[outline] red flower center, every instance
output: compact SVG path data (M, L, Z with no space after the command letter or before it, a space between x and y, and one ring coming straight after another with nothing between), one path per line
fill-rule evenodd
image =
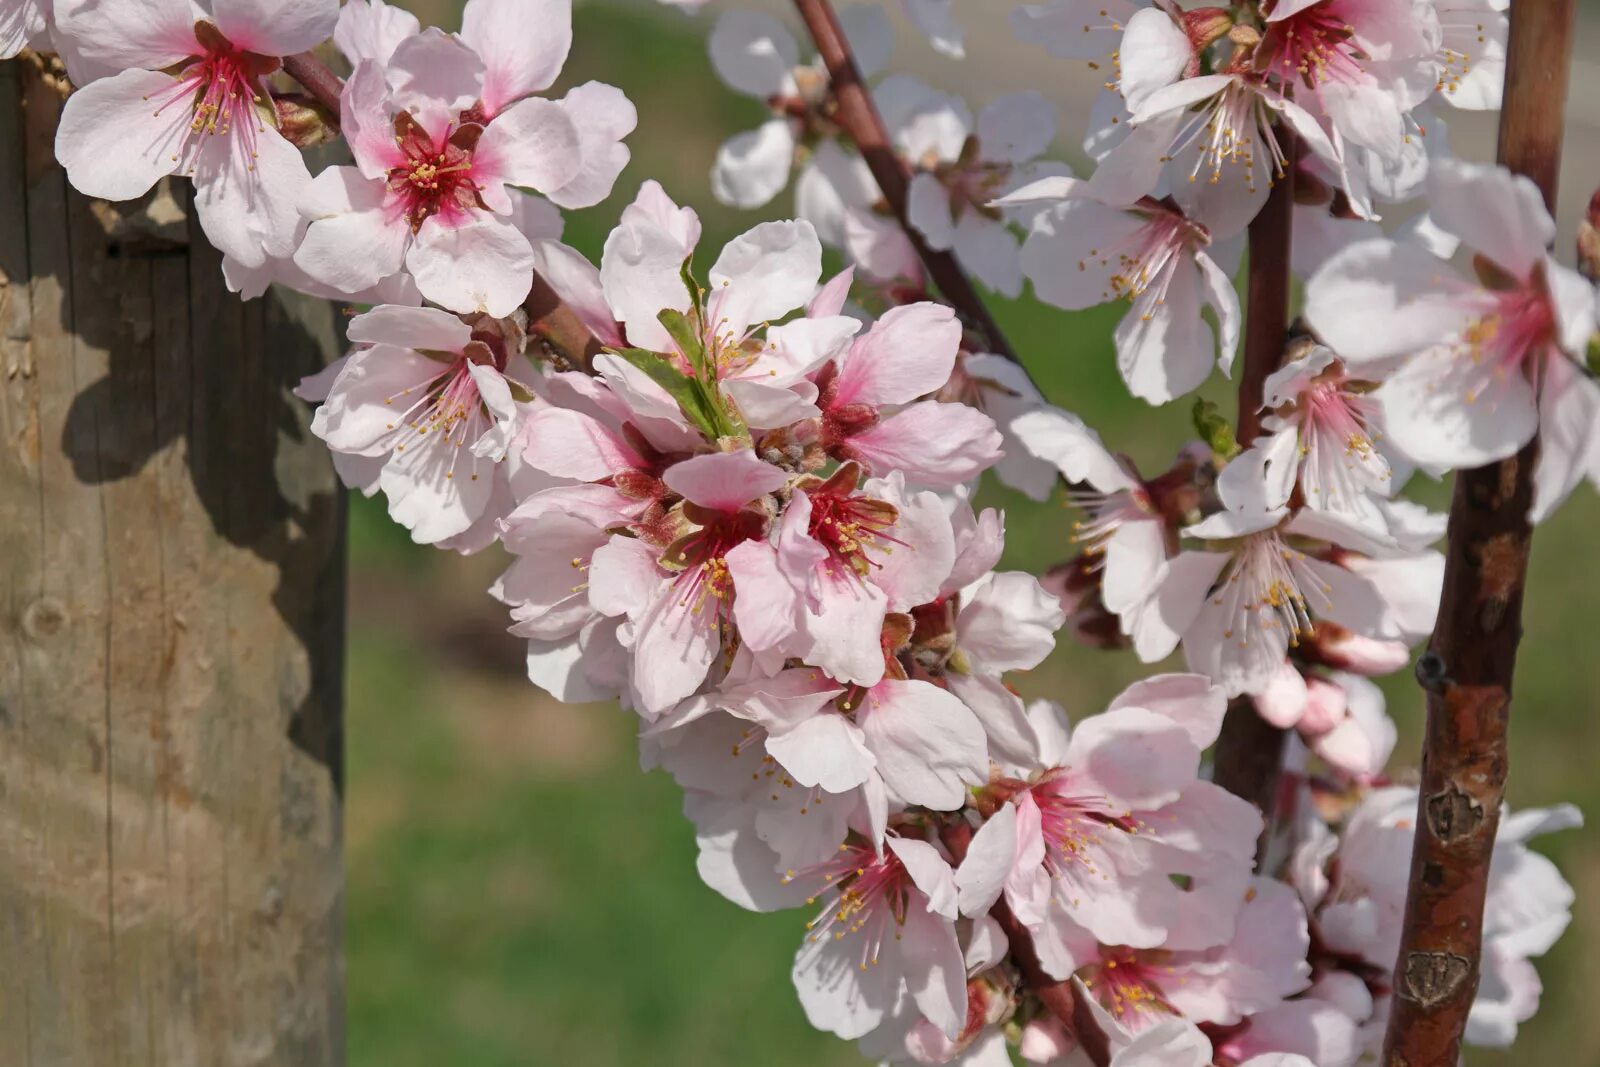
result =
M407 111L395 116L395 141L406 160L390 169L387 180L390 190L399 195L403 214L415 233L427 219L437 215L454 220L476 210L487 210L472 174L474 151L484 129L478 124L466 124L449 131L443 141L435 141Z

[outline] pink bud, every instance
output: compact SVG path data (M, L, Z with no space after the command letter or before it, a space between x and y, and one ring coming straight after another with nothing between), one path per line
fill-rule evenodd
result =
M1031 1063L1048 1063L1061 1058L1073 1051L1076 1044L1059 1021L1051 1017L1039 1017L1024 1025L1021 1035L1019 1050L1023 1059Z
M1344 720L1347 714L1347 699L1343 688L1331 681L1314 677L1306 680L1306 700L1299 728L1302 733L1314 737L1328 732Z
M1363 637L1328 622L1319 622L1312 634L1302 638L1299 653L1307 661L1336 669L1346 670L1369 677L1389 674L1404 667L1410 660L1410 649L1402 642Z

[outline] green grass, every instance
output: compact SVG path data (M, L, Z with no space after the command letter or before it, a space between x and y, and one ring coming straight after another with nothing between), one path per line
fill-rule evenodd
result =
M694 872L694 841L670 779L638 770L631 718L612 707L557 706L518 677L518 642L503 633L501 610L482 593L499 565L494 555L468 560L411 545L375 502L356 500L352 534L355 569L349 675L348 928L350 1056L354 1067L499 1067L748 1064L815 1067L860 1063L852 1047L808 1027L788 985L788 968L804 916L747 914L702 886ZM702 267L725 240L762 217L721 208L710 200L705 177L720 139L759 120L760 107L721 88L702 59L708 20L691 21L643 5L622 9L590 5L579 8L576 48L563 83L602 79L623 87L640 108L642 134L630 139L635 159L609 202L569 220L568 240L594 256L612 220L647 175L702 213ZM1600 698L1593 615L1600 579L1589 560L1600 502L1585 488L1536 540L1513 722L1511 798L1519 806L1569 800L1600 813L1592 724ZM1157 470L1189 435L1186 404L1155 410L1127 396L1110 357L1115 308L1068 315L1024 300L994 302L1003 325L1054 403L1090 415L1110 446ZM1547 844L1581 894L1576 925L1540 968L1547 988L1543 1010L1512 1055L1475 1054L1474 1066L1600 1062L1600 1023L1588 1005L1600 971L1600 857L1589 835L1568 832ZM1064 646L1020 686L1088 714L1146 669L1131 657ZM1008 510L1007 566L1038 570L1071 554L1062 510L992 489L986 499ZM1408 674L1385 683L1403 738L1395 765L1414 764L1421 702ZM1230 408L1229 384L1218 378L1206 392ZM1424 486L1431 503L1443 505L1442 488ZM787 193L769 214L790 210Z

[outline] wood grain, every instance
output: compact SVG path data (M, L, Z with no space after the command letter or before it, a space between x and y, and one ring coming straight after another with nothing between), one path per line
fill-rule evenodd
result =
M72 192L49 155L60 97L56 76L37 57L0 65L0 821L0 1061L19 1067L330 1065L343 1063L340 774L344 572L344 496L290 386L335 351L338 318L328 304L272 296L243 305L224 290L217 258L193 221L182 182L133 205L96 204Z

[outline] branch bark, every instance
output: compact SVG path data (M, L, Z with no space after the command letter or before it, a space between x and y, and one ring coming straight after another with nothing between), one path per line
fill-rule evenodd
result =
M579 316L539 272L533 271L530 293L523 306L528 318L528 332L539 339L549 357L567 368L590 372L593 358L603 350L603 345ZM283 71L295 79L318 103L339 116L343 81L311 51L282 58Z
M983 334L989 350L1017 363L1021 362L974 286L951 252L932 249L908 219L908 195L911 173L893 148L830 0L795 0L796 7L827 68L836 105L834 118L855 143L894 214L944 298Z
M1259 434L1265 381L1278 366L1288 337L1292 216L1298 143L1291 133L1280 127L1286 159L1285 173L1278 177L1263 208L1248 228L1249 259L1243 365L1240 373L1236 435L1240 447L1247 448ZM1268 822L1262 836L1263 844L1270 833L1288 732L1261 719L1250 697L1239 697L1230 704L1214 756L1214 781L1230 792L1257 805Z
M1506 735L1531 533L1528 519L1538 438L1515 456L1490 466L1458 473L1451 510L1444 586L1435 635L1417 671L1427 693L1427 722L1409 889L1383 1062L1394 1067L1454 1067L1478 983L1484 906L1508 763ZM1574 18L1574 0L1541 0L1513 6L1499 153L1500 162L1534 180L1554 211Z

